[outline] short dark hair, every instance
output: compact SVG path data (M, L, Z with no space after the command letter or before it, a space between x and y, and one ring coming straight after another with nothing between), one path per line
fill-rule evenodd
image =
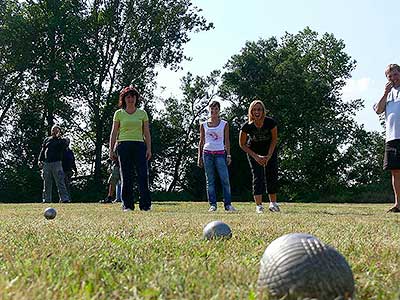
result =
M217 108L220 109L220 103L217 101L213 101L209 104L209 108L215 107L219 107Z
M135 87L130 86L123 88L120 92L118 106L118 107L123 108L125 109L126 107L125 97L128 95L136 96L136 107L138 107L139 101L140 96L138 91Z

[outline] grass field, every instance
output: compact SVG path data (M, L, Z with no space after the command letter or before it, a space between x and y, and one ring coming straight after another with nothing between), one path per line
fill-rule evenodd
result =
M294 232L303 232L313 234L342 253L352 267L356 284L356 299L400 299L400 215L384 213L390 205L324 204L281 204L282 213L256 214L254 205L249 203L237 204L238 213L225 213L221 208L215 213L207 213L207 203L155 203L151 212L122 212L119 205L81 204L53 204L59 215L53 220L46 220L43 216L44 206L40 204L0 204L0 299L257 299L257 281L260 259L267 245L279 236ZM230 241L202 241L202 229L209 221L220 220L229 224L234 234Z

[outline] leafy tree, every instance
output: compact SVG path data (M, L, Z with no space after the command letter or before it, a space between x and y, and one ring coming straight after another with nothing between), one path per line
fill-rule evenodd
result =
M270 113L278 122L281 180L282 191L290 198L297 198L315 191L323 193L343 183L343 174L346 167L340 148L351 142L356 124L353 117L355 112L363 105L361 99L346 103L341 98L341 89L345 84L345 80L350 77L350 73L355 67L355 62L344 51L345 44L342 40L338 40L331 34L325 34L321 37L311 29L307 28L297 34L286 33L279 42L276 38L246 43L240 54L234 56L227 62L221 94L232 102L231 115L234 121L236 134L245 120L242 116L247 115L247 108L254 98L262 99ZM243 186L243 180L234 180L234 185Z
M138 87L144 97L145 107L149 109L150 117L153 107L150 100L152 96L151 90L154 85L155 67L160 64L173 68L177 68L180 62L185 58L183 54L183 45L189 41L188 33L192 31L208 30L213 27L204 18L198 15L199 9L191 5L190 1L185 0L171 1L151 0L128 0L124 1L114 0L94 1L90 7L87 19L88 29L85 41L87 51L80 58L80 68L85 75L81 77L79 88L80 97L87 103L88 111L86 119L88 126L88 131L93 133L94 141L94 174L95 182L98 183L101 177L101 164L103 156L104 145L108 144L109 129L112 121L112 114L118 98L118 93L121 87L132 84Z
M390 184L390 172L384 171L382 167L385 141L383 135L377 132L368 132L361 128L357 128L354 133L352 142L344 152L343 160L344 159L348 161L348 167L345 174L346 176L345 181L349 186L360 185L385 185Z
M56 121L68 131L75 141L74 145L89 175L94 174L96 190L102 181L102 161L112 121L112 115L116 105L120 88L130 84L137 86L142 93L144 105L149 111L151 116L153 112L152 93L154 86L155 69L159 64L173 68L178 68L181 61L186 58L183 53L183 45L188 42L190 32L210 29L213 25L198 14L202 11L186 0L171 1L151 0L97 0L88 2L80 0L29 0L25 1L5 0L0 3L0 76L0 116L0 128L5 130L0 139L0 146L6 146L9 141L17 139L26 153L39 153L39 144L29 142L33 140L41 140L45 135L45 128L49 129ZM11 170L16 170L17 163L7 158L16 157L17 151L11 147L3 147L2 152L3 157L0 164L9 166ZM14 136L15 125L22 128L33 127L28 136L26 131ZM23 113L29 103L33 119Z
M0 24L0 75L0 92L1 96L0 107L0 128L3 128L0 143L1 151L4 155L0 162L7 170L3 179L6 184L12 184L17 193L8 193L20 199L21 192L31 197L38 194L41 184L36 162L43 137L50 132L50 128L56 121L62 125L67 124L74 116L74 110L71 106L70 94L73 89L73 77L70 58L72 53L76 53L79 43L80 11L84 5L78 1L60 1L54 0L44 1L16 1L8 0L1 3L0 8L1 19Z
M28 67L28 62L32 56L30 52L30 40L26 31L26 21L22 15L22 9L20 3L16 1L7 1L0 2L0 91L0 138L5 136L7 129L7 123L10 119L10 113L16 106L16 99L21 96L23 89L21 83L26 77L24 73Z
M201 118L203 117L209 104L217 95L217 89L220 72L215 70L209 76L203 77L198 76L194 77L190 72L182 79L182 88L183 95L182 99L170 98L165 101L165 111L159 115L154 122L157 131L156 149L158 150L155 154L153 167L158 169L160 175L164 177L157 180L168 184L167 191L169 192L187 190L200 194L202 190L195 192L193 187L201 185L194 183L202 180L202 171L196 167L197 163L197 147L199 140L199 126ZM204 187L203 183L200 187Z

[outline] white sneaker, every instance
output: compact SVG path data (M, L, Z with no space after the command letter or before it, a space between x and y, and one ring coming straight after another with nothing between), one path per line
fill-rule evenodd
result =
M256 213L260 214L264 213L264 207L261 205L257 205L256 208Z
M125 208L124 207L123 212L128 212L133 211L133 210L129 208Z
M217 209L218 208L214 205L211 205L208 211L211 212L215 212Z
M278 202L270 202L269 207L269 211L274 212L280 212L280 209L278 204L276 203Z
M225 211L230 212L236 212L237 211L235 207L231 205L227 205L225 208Z

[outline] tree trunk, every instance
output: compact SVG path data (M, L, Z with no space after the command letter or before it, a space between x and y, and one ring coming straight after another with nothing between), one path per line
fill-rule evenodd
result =
M179 174L179 170L182 160L183 152L184 154L184 148L179 154L176 161L174 168L173 180L172 181L168 188L168 192L170 192L174 191L177 184L180 178Z
M48 34L49 40L49 54L48 77L48 85L45 102L46 103L47 113L46 117L48 129L48 134L51 135L51 128L54 124L54 113L55 107L54 103L55 99L55 81L56 76L55 72L56 58L56 29L53 24L53 26L49 26L49 30Z
M96 128L95 149L95 153L94 174L94 182L95 186L97 186L101 185L101 162L102 158L103 136L103 128L101 123L102 123L100 119L97 119L96 124Z

